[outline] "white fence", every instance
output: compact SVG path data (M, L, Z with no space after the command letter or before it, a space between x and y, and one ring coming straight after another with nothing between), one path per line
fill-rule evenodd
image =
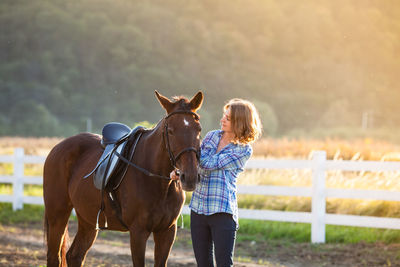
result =
M24 176L24 164L28 163L37 164L43 164L45 160L46 156L38 156L24 155L24 148L16 148L14 151L14 155L0 155L0 163L13 163L13 176L0 176L0 183L8 183L12 184L13 191L13 195L0 195L0 202L11 202L13 205L13 210L22 209L24 203L29 204L39 204L43 205L43 197L24 196L24 184L32 184L43 185L43 177Z
M365 216L326 214L326 198L367 199L393 201L400 201L400 192L377 190L333 189L325 187L325 176L327 170L364 171L400 171L400 162L362 161L339 161L327 160L325 151L315 151L312 160L261 160L253 159L248 162L246 169L312 169L312 187L257 186L238 186L238 194L244 194L278 196L296 196L312 198L312 212L292 212L265 210L257 210L239 209L239 217L242 218L277 221L311 223L311 241L316 244L325 242L325 224L379 228L400 229L400 219ZM9 183L13 185L13 195L0 195L0 202L12 202L14 210L22 208L24 203L31 204L43 204L43 197L24 196L23 191L24 184L42 184L42 177L24 177L24 163L44 164L45 157L24 155L24 150L20 148L15 148L14 155L0 156L0 163L13 163L14 169L13 176L0 176L0 183ZM183 210L183 214L189 214L189 210L186 205Z

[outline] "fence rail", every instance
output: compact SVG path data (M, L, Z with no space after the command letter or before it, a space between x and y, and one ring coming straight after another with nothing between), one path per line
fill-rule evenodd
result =
M238 194L245 194L276 196L312 197L312 212L291 212L283 211L239 209L239 218L264 220L309 223L311 224L311 242L316 243L325 243L325 224L365 227L393 229L400 229L400 219L365 216L326 214L326 198L374 199L372 200L400 201L400 192L380 190L334 189L325 187L326 171L331 170L358 171L391 171L400 172L400 162L362 161L339 161L327 160L325 151L315 151L311 160L267 160L253 159L248 162L246 169L310 169L312 173L312 187L304 187L266 186L238 185ZM25 155L23 148L16 148L13 155L0 155L0 163L13 163L13 176L0 176L0 183L10 183L13 187L13 195L0 195L0 202L12 202L14 210L21 209L24 203L43 205L43 197L24 196L23 192L24 184L42 185L42 177L24 177L24 163L44 164L45 156L35 156ZM183 214L189 214L189 208L184 205Z

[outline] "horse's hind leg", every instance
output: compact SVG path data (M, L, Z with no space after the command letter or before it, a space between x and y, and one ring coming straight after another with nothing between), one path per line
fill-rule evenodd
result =
M49 205L46 205L45 218L45 222L47 242L48 251L47 252L47 267L53 267L66 266L66 262L65 258L67 242L68 232L67 225L68 227L68 221L72 208L71 206L65 206L61 209L56 210L52 209L49 209Z
M78 215L78 230L73 242L73 243L68 251L67 256L67 260L68 266L78 267L83 266L84 261L87 253L90 247L91 247L97 236L97 231L92 225L88 224Z

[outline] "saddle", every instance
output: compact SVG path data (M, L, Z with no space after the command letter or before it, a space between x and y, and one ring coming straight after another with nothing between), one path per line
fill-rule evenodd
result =
M102 136L101 144L104 150L95 168L83 178L85 179L94 174L93 179L94 184L97 189L102 190L107 186L111 178L113 178L113 187L114 191L118 187L126 173L129 164L123 164L117 154L123 155L130 160L133 156L136 145L141 135L143 127L139 126L133 129L124 124L116 122L112 122L105 125L102 130ZM132 145L128 146L128 142Z

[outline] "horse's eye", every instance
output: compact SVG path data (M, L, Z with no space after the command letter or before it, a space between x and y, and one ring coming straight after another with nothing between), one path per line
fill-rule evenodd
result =
M169 135L173 135L173 133L174 133L172 129L168 129L168 133Z

